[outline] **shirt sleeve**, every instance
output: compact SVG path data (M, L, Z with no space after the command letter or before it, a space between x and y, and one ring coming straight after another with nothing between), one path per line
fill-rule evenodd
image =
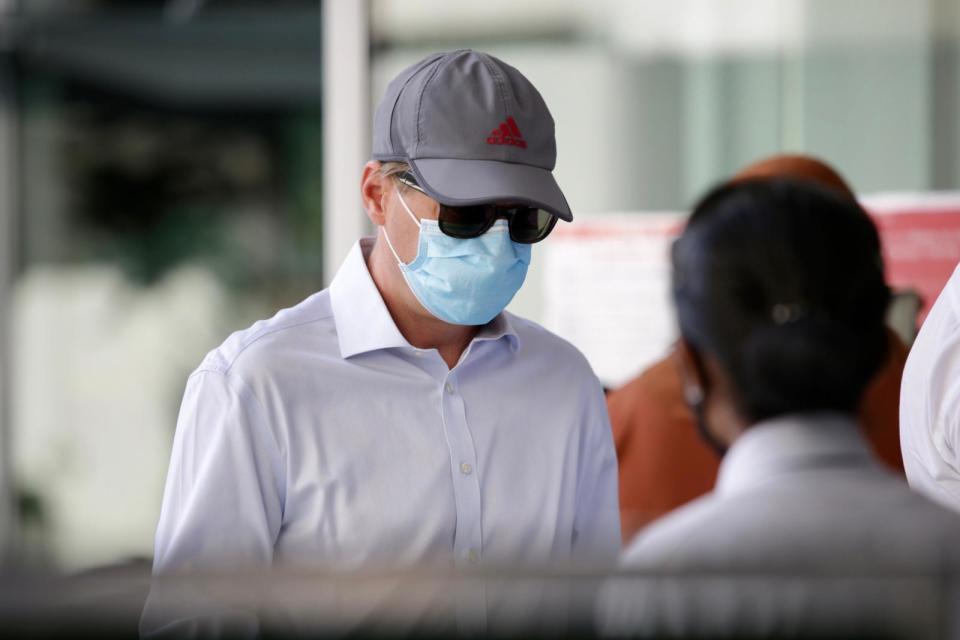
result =
M188 571L248 570L268 567L272 564L274 544L281 526L284 497L282 463L279 446L267 426L262 406L246 385L238 377L212 370L199 370L189 378L179 415L155 543L154 574L178 573ZM169 629L172 621L215 613L191 606L192 611L173 611L168 605L172 600L154 587L141 621L141 632L147 634L152 630ZM186 628L198 628L194 619Z
M599 382L595 378L586 393L583 446L578 479L577 510L575 515L573 548L575 556L596 561L615 561L621 546L621 536L618 491L617 459L604 394Z
M955 385L951 385L939 399L931 404L937 411L928 432L936 456L932 464L926 461L911 446L905 449L904 465L914 472L907 478L912 487L919 490L930 498L954 510L960 503L960 458L957 453L960 448L960 395Z

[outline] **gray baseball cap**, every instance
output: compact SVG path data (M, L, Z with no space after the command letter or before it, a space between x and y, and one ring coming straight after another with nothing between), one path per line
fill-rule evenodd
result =
M553 119L539 92L518 70L485 53L467 49L431 55L401 72L389 85L376 110L373 131L373 158L380 161L400 161L409 164L420 186L437 201L452 206L486 203L498 201L522 203L540 207L567 221L573 220L568 204L552 174L556 161L556 148Z

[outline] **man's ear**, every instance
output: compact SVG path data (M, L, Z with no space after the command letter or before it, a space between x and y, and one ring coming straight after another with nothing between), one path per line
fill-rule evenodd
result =
M386 197L388 193L388 188L391 182L391 178L382 176L379 170L382 163L376 161L370 161L365 164L362 172L361 187L362 202L368 216L374 225L382 227L385 223L385 217Z
M697 355L686 339L680 338L675 345L675 358L679 371L685 401L688 406L693 407L703 403L705 396L705 382L702 378L702 370L698 363Z

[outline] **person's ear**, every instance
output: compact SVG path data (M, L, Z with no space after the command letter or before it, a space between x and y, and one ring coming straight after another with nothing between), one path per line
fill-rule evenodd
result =
M363 168L361 183L361 195L365 211L374 225L382 227L385 223L385 212L388 189L393 179L383 176L379 171L381 163L377 161L368 161Z
M686 340L680 337L675 346L676 360L682 385L684 398L687 405L692 408L701 405L705 398L705 382L702 378L702 371L700 367L694 350Z

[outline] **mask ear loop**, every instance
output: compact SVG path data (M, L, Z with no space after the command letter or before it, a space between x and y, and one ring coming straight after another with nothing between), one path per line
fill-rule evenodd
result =
M395 186L395 191L402 206L416 225L420 228L421 224L419 220L411 210L397 187Z
M697 352L691 349L691 357L701 383L684 383L683 396L695 420L695 425L700 438L722 459L727 451L727 446L712 432L707 424L705 403L706 399L706 391L705 387L707 382L706 371L700 356Z
M420 230L422 227L421 223L413 213L405 201L399 190L395 184L395 191L403 208ZM405 263L401 260L392 243L386 231L385 224L381 228L386 241L399 266L405 266Z

